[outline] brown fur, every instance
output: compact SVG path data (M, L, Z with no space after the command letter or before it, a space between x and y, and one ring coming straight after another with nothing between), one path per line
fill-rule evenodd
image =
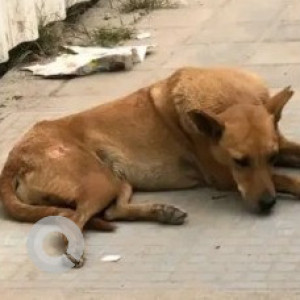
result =
M176 207L157 204L130 204L132 189L149 191L190 188L197 186L210 186L222 189L239 189L245 202L254 210L258 210L262 200L275 196L276 190L300 194L299 179L276 173L269 160L271 156L277 155L282 165L298 165L300 160L300 147L282 137L277 126L283 106L294 93L287 88L272 98L262 80L254 74L234 69L209 69L183 68L168 78L117 101L53 121L46 121L36 124L11 151L0 178L0 193L2 201L8 213L19 220L34 222L46 216L57 215L69 217L82 229L89 221L98 229L112 230L111 224L99 218L98 214L105 212L105 220L154 220L165 223L181 224L187 215Z

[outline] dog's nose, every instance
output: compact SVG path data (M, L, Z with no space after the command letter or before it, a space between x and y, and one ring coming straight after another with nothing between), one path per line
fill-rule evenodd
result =
M261 198L259 204L260 210L262 213L266 213L270 212L270 211L276 203L276 197L269 194L270 193L265 193Z

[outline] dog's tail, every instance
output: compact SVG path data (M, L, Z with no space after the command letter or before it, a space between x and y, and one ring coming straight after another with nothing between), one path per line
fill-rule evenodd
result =
M5 165L0 176L0 199L2 202L5 210L9 215L18 220L24 222L36 222L45 217L52 216L69 216L73 214L74 210L67 208L58 207L52 206L41 206L28 204L23 202L17 197L15 185L16 185L16 179L18 175L22 161L16 157L8 160ZM113 231L116 227L111 223L107 222L99 218L95 218L90 221L89 224L92 227L98 230L107 231Z

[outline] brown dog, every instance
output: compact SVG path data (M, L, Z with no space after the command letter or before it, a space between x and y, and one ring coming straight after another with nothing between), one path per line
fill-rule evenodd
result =
M151 220L172 224L182 224L186 216L184 212L172 206L156 204L130 204L133 189L148 191L189 188L197 186L209 186L221 189L238 189L248 206L255 211L269 212L274 205L276 190L300 195L300 179L273 171L273 164L276 158L281 165L300 165L300 146L285 139L280 133L277 126L283 107L294 93L288 87L272 98L261 79L250 73L233 69L207 69L185 68L176 72L170 77L151 86L140 90L118 101L96 107L90 110L53 121L46 121L36 124L11 151L2 173L0 181L0 193L4 206L10 215L20 220L34 222L46 216L58 215L70 218L82 229L89 222L98 229L111 229L111 225L96 216L102 212L106 220Z

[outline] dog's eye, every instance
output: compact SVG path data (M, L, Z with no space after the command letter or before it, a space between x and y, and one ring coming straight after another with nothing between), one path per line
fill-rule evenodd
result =
M276 162L278 158L278 154L276 153L273 154L268 157L268 163L272 165L274 165Z
M233 159L235 164L240 167L249 167L250 165L250 159L248 157L244 157L244 158L237 159Z

